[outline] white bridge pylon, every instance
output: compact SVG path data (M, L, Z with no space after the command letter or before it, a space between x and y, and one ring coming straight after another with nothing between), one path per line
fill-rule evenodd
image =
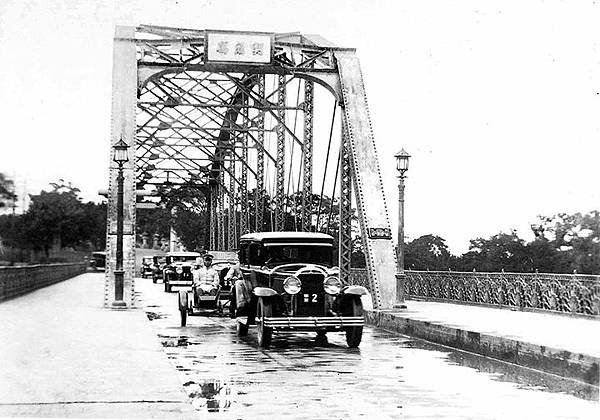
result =
M339 267L342 276L349 276L353 244L353 219L365 254L374 308L391 309L396 300L396 263L389 220L360 66L354 49L336 47L317 35L197 30L142 25L137 27L117 26L114 40L111 146L122 139L129 146L129 159L124 166L124 259L125 281L124 300L129 307L135 305L134 280L136 199L141 190L151 196L175 188L193 188L203 194L210 225L207 247L214 250L235 249L240 235L251 231L280 230L324 231L338 235ZM117 166L111 160L108 198L107 263L104 305L109 308L114 297L114 275L116 255ZM333 102L333 113L325 105Z

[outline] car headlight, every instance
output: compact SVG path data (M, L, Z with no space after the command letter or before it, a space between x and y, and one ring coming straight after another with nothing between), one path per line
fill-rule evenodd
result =
M301 282L299 278L295 276L290 276L285 279L283 285L285 292L292 295L297 294L301 289Z
M323 284L325 292L331 295L334 295L339 293L341 289L342 284L339 278L334 276L330 276L325 279Z
M183 268L181 267L177 267L176 270L177 273L180 274L183 272Z

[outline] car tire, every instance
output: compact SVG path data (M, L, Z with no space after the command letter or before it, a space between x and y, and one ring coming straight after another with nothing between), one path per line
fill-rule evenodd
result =
M247 324L242 324L241 322L237 321L236 322L236 332L238 337L243 337L248 335L248 328L249 328Z
M262 297L258 299L257 312L258 317L257 324L258 329L257 330L258 345L264 348L270 346L272 339L273 329L270 327L266 327L265 324L264 317L272 317L272 305L263 298Z
M348 347L353 348L357 348L360 344L362 338L363 326L358 326L356 327L349 327L345 328L346 339ZM355 297L349 302L347 310L349 312L343 315L350 316L363 316L363 310L362 303L359 297Z
M235 319L236 315L235 311L236 307L235 292L235 287L232 287L230 298L229 307L229 315L231 319Z
M180 312L181 322L181 326L185 328L187 320L188 302L188 295L186 291L181 290L180 292L179 290L178 301L178 307Z

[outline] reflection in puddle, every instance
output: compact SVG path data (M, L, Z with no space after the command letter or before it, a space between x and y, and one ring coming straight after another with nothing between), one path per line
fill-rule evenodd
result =
M598 388L592 385L560 377L531 369L527 369L520 366L466 353L456 351L452 351L447 354L449 363L455 365L469 367L488 374L490 378L496 381L515 383L519 389L545 391L570 394L579 398L590 400L598 400L599 395Z
M164 314L159 314L154 312L148 311L146 311L146 315L149 320L152 321L158 319L166 318Z
M232 401L232 397L235 393L232 390L232 386L224 381L218 380L210 380L200 383L193 381L189 381L184 384L184 388L192 403L195 409L200 410L206 409L209 412L215 412L226 411L231 407Z

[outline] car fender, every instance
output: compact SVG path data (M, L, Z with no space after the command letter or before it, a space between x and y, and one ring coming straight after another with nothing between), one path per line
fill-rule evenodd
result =
M354 286L348 286L342 290L342 293L348 295L353 295L360 296L367 295L368 291L365 287L361 286L356 286L352 285Z
M278 293L274 290L270 288L266 287L255 287L253 291L254 295L258 297L270 297L278 295Z

